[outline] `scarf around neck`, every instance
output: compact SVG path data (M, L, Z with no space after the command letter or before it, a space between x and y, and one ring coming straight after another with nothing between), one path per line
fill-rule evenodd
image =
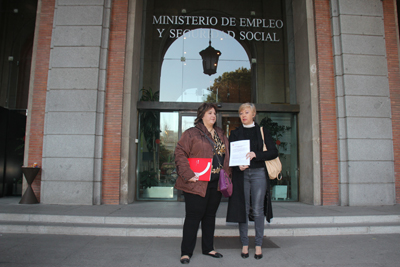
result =
M253 123L249 125L246 125L242 124L244 128L250 128L255 127L255 123L253 120Z

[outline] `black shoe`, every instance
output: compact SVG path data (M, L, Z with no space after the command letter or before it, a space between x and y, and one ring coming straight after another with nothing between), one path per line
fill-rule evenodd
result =
M249 253L241 253L241 257L245 259L249 257Z
M222 258L223 256L223 255L217 252L215 252L215 254L208 253L204 253L202 254L206 255L216 258Z
M254 258L258 260L262 258L263 256L263 254L256 254L255 253Z
M186 258L181 258L180 260L181 264L189 264L190 262L190 258L188 258L184 257Z

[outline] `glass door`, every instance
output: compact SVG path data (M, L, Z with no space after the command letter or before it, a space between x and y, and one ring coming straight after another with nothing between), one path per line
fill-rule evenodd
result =
M190 128L194 126L194 122L197 116L197 113L195 112L180 112L179 116L178 135L178 140L179 140L183 132ZM184 201L184 197L182 191L180 190L176 190L177 198L178 201Z
M194 126L194 121L196 117L196 112L192 111L168 111L170 112L148 109L140 112L140 128L138 156L138 190L137 195L139 200L164 200L183 201L182 193L174 188L177 175L175 166L174 153L176 145L183 132L189 128ZM267 127L277 146L283 167L282 175L284 176L282 180L271 180L272 197L274 201L298 201L298 171L297 118L296 114L290 113L273 113L261 111L257 113L256 120L260 126ZM217 114L217 125L223 129L226 136L229 137L230 132L241 125L240 119L237 112L229 111L219 111Z
M241 125L240 119L238 115L238 113L230 112L219 112L218 115L217 121L217 125L223 129L224 133L228 138L229 139L230 132L235 129L239 126Z
M179 117L178 133L178 137L180 138L183 132L190 128L194 126L194 122L197 116L197 113L195 112L180 112Z
M178 141L178 132L179 116L178 112L161 112L157 110L144 110L139 113L139 123L140 129L139 133L138 160L138 169L137 198L140 200L177 200L177 194L174 187L177 176L175 167L174 156L175 147Z
M140 200L182 200L182 193L174 188L177 177L174 158L175 147L183 132L189 128L194 126L194 122L197 112L162 112L155 110L140 111L140 133L138 155L138 187L137 198Z
M271 180L271 195L273 201L298 201L298 154L297 150L298 146L297 141L297 117L295 114L287 113L275 113L257 112L256 121L259 125L267 128L275 142L279 152L279 156L283 166L282 172L283 180ZM219 112L217 121L219 126L223 129L225 135L229 136L231 131L242 125L237 112Z

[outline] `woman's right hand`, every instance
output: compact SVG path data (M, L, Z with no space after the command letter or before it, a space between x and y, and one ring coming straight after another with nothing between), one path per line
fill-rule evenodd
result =
M187 181L191 182L197 182L198 179L200 179L196 176L193 177Z
M243 171L248 168L249 168L249 165L240 165L239 168L242 172Z

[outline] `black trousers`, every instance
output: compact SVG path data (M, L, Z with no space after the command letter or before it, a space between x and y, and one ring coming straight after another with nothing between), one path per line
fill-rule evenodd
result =
M196 243L199 226L201 221L202 237L202 253L208 253L214 249L214 237L216 213L220 203L222 194L218 191L216 186L213 186L213 183L209 183L205 197L189 193L184 192L185 202L185 208L186 214L183 229L183 237L181 245L181 256L185 255L192 256Z

